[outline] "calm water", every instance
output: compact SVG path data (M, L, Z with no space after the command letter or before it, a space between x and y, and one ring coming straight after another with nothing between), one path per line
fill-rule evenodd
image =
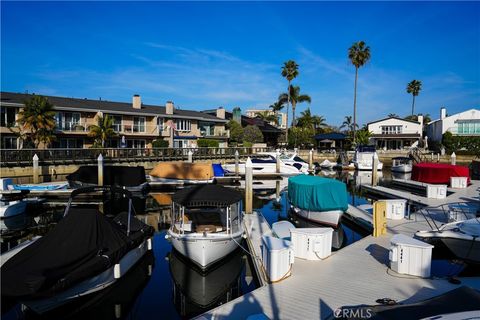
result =
M73 318L84 319L88 317L107 319L129 318L144 319L155 317L163 319L179 319L190 318L223 304L253 290L258 287L257 281L252 273L252 266L249 256L243 250L238 250L206 274L202 272L180 255L172 250L172 245L164 238L169 224L171 193L152 193L145 199L136 199L134 203L135 211L139 219L155 228L153 252L144 257L130 272L113 286L97 294L88 296L43 317L47 319L56 318ZM18 239L34 235L42 235L52 228L62 217L64 206L46 204L41 207L33 208L25 215L11 219L2 220L2 252L6 250L10 244L14 245ZM254 208L262 212L270 224L280 220L289 220L298 227L318 227L289 213L286 192L282 192L277 196L274 190L255 190ZM350 203L356 205L367 203L367 199L357 186L370 178L367 173L356 174L352 173L335 174L334 177L347 183ZM365 231L344 222L334 233L332 248L337 250L360 239L366 235ZM40 318L14 302L2 300L2 319ZM127 207L126 201L105 201L99 207L107 214L116 212ZM464 267L446 261L433 268L446 272L457 272ZM92 203L92 207L100 205Z

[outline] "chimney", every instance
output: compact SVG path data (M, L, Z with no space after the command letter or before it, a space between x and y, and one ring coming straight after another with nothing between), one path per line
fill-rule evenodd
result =
M421 114L420 113L417 117L417 121L419 122L422 127L423 127L423 115Z
M219 107L216 111L216 116L221 119L225 119L225 109L223 107Z
M166 104L166 114L169 115L173 115L174 113L174 103L171 101L167 101Z
M141 109L142 103L141 104L141 99L140 95L136 94L134 96L133 94L132 105L134 109Z
M446 109L445 107L441 107L440 112L440 118L442 121L445 117L446 119Z

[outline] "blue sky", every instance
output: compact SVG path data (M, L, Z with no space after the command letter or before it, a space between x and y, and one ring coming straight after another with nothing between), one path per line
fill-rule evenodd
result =
M294 83L312 97L311 112L325 116L329 124L338 125L353 109L354 70L347 58L347 51L353 42L363 39L371 48L372 59L359 73L358 102L358 119L363 123L394 113L404 116L410 112L412 96L405 92L406 83L414 79L422 80L423 89L417 98L416 111L438 117L440 106L446 106L449 114L480 106L480 2L296 2L6 2L2 1L1 9L1 91L30 92L42 94L121 101L130 101L133 94L140 94L144 103L163 104L172 99L178 107L201 110L224 105L228 110L238 105L243 109L268 107L286 88L286 82L280 75L281 66L287 59L294 59L300 66L300 74ZM306 109L308 105L299 105L298 112Z

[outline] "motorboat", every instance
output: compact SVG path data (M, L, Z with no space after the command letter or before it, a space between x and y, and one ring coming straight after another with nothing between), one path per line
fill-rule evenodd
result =
M74 190L71 194L62 219L51 231L44 236L20 245L5 253L10 257L1 266L2 279L1 284L2 297L17 300L35 312L41 314L84 296L100 291L113 284L128 272L152 246L153 229L132 216L132 208L130 204L127 212L121 212L112 218L99 212L96 208L72 207L73 198L83 193L102 192L119 193L131 200L132 194L128 190L110 187L88 187Z
M202 269L206 269L225 257L238 247L244 233L242 222L243 218L241 208L242 195L238 191L218 185L207 184L188 187L175 193L172 197L172 223L167 233L167 237L177 251L194 262Z
M392 159L392 164L391 171L393 172L404 173L408 173L412 171L413 163L412 159L408 157L395 157L393 158Z
M334 179L315 176L303 175L289 178L288 185L288 198L291 205L291 209L295 214L313 222L319 223L337 228L344 213L348 207L347 189L345 183Z
M285 151L281 153L278 154L282 163L299 168L302 173L308 173L310 169L309 167L309 163L300 157L296 152L291 152ZM262 155L268 156L276 160L277 153L275 152L262 152L257 154ZM320 170L320 166L318 162L314 162L313 165L313 170L316 172Z
M318 165L321 167L319 168L324 169L333 169L336 165L337 167L337 163L336 162L332 162L327 159L326 159Z
M372 170L373 164L373 158L375 154L378 158L376 151L375 146L367 145L359 145L356 149L352 162L357 170ZM383 170L383 163L379 161L377 166L377 170Z
M27 202L23 200L16 200L10 201L5 199L1 199L3 200L0 200L0 218L6 218L16 216L25 213L27 205Z
M181 162L161 162L153 168L149 175L149 180L152 182L161 182L165 183L174 182L181 182L188 185L214 183L215 177L224 176L224 170L220 164L197 163Z
M251 158L253 176L270 175L277 174L277 163L276 158L272 155L265 155L265 157L259 158ZM283 176L290 176L297 175L308 172L308 165L306 171L303 165L299 163L287 164L280 160L280 170L279 174ZM234 163L230 163L223 166L226 171L230 173L236 173L236 166ZM238 167L239 175L245 175L245 168L246 162L239 162Z
M433 244L439 241L443 243L457 258L476 263L480 263L480 218L475 218L462 221L449 223L443 225L436 230L422 231L415 232L415 237L423 241Z
M176 250L172 250L168 255L169 268L173 284L173 302L178 313L185 318L191 318L203 313L215 306L218 306L228 302L242 295L241 274L245 267L245 260L243 258L242 250L239 248L233 252L223 261L205 272L186 258Z
M105 165L103 168L103 186L114 186L123 188L131 192L140 193L148 193L150 187L146 179L145 170L143 166L123 166ZM77 170L66 177L70 188L78 188L94 186L98 185L98 166L87 165L85 166L80 166Z

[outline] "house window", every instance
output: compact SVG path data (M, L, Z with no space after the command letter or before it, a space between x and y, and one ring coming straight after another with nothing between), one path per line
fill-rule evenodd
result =
M199 122L199 127L201 136L214 136L214 132L215 124L210 122Z
M145 117L134 117L133 132L145 132Z
M4 138L0 141L2 142L1 149L17 149L18 147L18 143L17 145L18 139L15 137L2 137Z
M80 113L64 112L57 112L55 115L55 119L57 124L57 128L60 130L65 131L73 131L77 125L80 125L80 120L81 116Z
M73 149L74 148L83 148L84 141L82 140L84 139L66 138L62 138L57 140L53 143L53 148Z
M158 117L157 120L157 124L158 130L159 132L164 130L165 129L164 126L164 118Z
M5 107L1 107L1 126L4 127L10 127L15 125L16 123L16 110L15 108Z
M176 131L183 131L187 132L191 131L191 120L177 119L176 121L175 119Z
M121 132L123 128L122 127L122 120L123 120L121 115L109 115L110 118L112 118L112 125L115 132Z
M187 148L191 147L190 140L186 139L175 139L174 142L174 148Z
M383 135L396 134L401 134L402 132L402 128L401 124L400 126L394 125L396 126L381 126L382 133Z
M478 120L472 120L468 121L458 121L457 126L457 130L458 134L468 134L466 135L480 134L480 121Z
M146 145L146 141L142 139L128 139L126 140L127 144L127 148L145 149Z

